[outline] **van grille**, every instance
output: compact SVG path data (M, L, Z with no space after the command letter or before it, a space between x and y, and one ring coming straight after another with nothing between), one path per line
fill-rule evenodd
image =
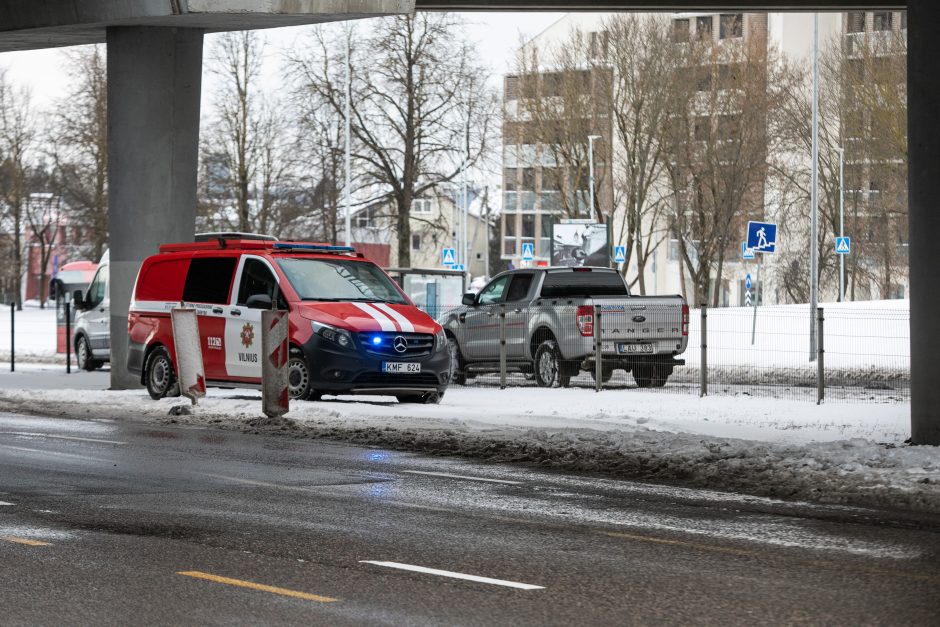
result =
M411 358L427 356L431 354L434 346L434 336L429 334L386 332L378 332L374 333L362 333L358 334L360 342L366 352L375 355L387 358ZM396 338L403 338L405 346L405 351L398 351L395 347ZM379 338L379 343L374 342L375 338Z

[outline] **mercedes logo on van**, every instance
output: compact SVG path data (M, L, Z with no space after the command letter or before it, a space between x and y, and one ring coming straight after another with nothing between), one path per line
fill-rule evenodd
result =
M402 336L396 336L393 341L393 345L396 352L400 353L404 353L407 349L407 340Z
M646 322L646 317L641 315L635 315L637 316L633 316L632 321L636 323Z

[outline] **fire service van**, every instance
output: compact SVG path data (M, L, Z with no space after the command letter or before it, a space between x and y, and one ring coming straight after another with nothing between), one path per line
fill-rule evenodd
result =
M261 386L261 311L273 307L289 310L289 392L292 399L318 399L325 394L395 395L401 402L439 403L450 379L450 357L442 327L414 305L384 271L351 248L308 243L282 242L270 237L241 234L205 234L192 243L161 245L159 254L146 258L139 272L128 316L129 349L128 369L139 376L153 399L179 394L174 365L176 361L170 315L171 309L182 304L196 309L207 385L228 388Z

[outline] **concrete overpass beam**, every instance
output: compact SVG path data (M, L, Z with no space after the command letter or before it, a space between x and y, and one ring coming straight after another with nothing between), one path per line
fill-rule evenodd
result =
M916 444L940 445L940 301L940 214L937 210L940 205L940 128L936 117L940 111L940 85L936 61L940 56L940 40L934 31L940 20L940 5L934 0L908 0L908 139L909 161L909 224L911 376L911 395L912 441Z
M195 218L203 38L203 30L166 27L112 27L107 29L108 89L109 213L110 227L110 277L111 389L125 389L139 386L139 381L127 373L127 313L137 272L143 259L157 252L161 243L193 240Z

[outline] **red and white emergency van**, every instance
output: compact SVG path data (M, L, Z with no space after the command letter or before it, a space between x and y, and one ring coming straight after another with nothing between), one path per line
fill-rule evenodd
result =
M289 310L289 391L292 399L317 399L326 394L370 394L393 395L403 402L439 403L450 380L450 357L442 327L414 304L382 269L350 248L309 243L278 241L274 238L241 234L214 234L197 237L197 242L162 245L158 254L145 259L139 272L128 316L129 349L127 369L139 376L153 398L178 394L170 310L182 303L196 309L207 385L218 387L253 387L261 384L261 310L275 307Z

